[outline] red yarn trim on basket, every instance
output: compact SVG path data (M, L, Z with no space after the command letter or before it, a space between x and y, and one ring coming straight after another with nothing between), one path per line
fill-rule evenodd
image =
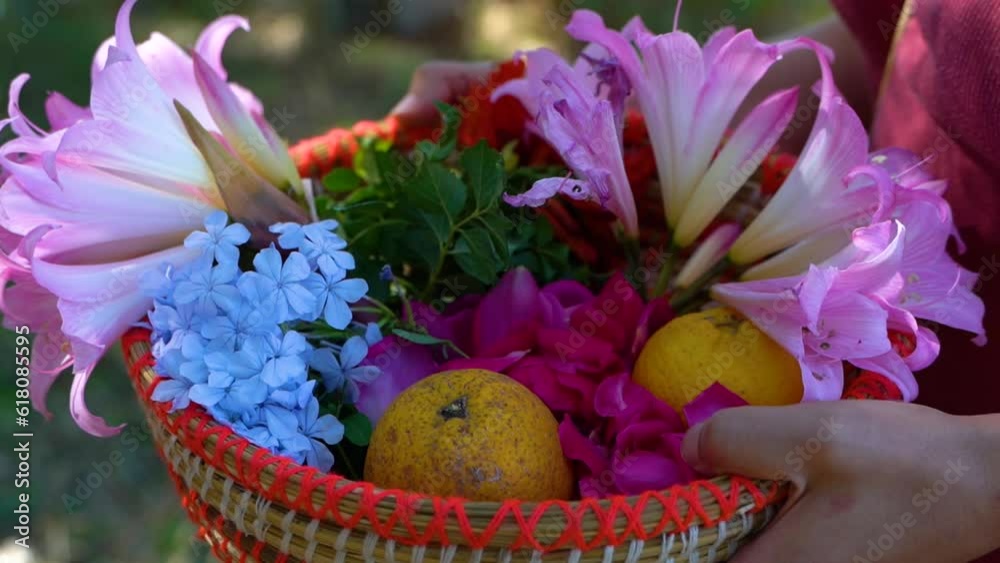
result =
M544 552L569 548L588 550L609 545L618 546L632 539L648 540L657 537L673 525L673 531L682 532L696 524L712 527L736 516L742 494L747 492L753 499L753 512L758 512L784 499L783 490L777 487L762 491L751 479L734 477L726 489L710 481L700 481L662 491L650 491L634 497L616 496L601 500L526 502L514 499L503 502L488 525L481 532L473 528L466 510L467 499L438 497L398 490L383 490L370 483L352 481L338 475L323 473L257 447L228 428L218 424L197 404L175 414L168 413L168 404L154 402L150 397L161 378L144 388L142 372L153 367L154 361L149 351L135 362L131 361L130 352L135 343L149 343L149 330L133 329L122 338L128 370L148 409L181 444L219 472L270 501L310 517L330 521L341 527L355 529L364 521L378 536L408 545L451 544L446 529L448 523L456 524L467 546L486 549L502 526L515 523L521 531L510 549L532 549ZM568 525L560 536L550 541L539 540L535 530L546 514L563 513ZM420 503L431 503L435 514L427 526L419 527L411 518ZM643 510L651 503L660 503L664 513L660 521L651 526L642 524ZM720 515L713 519L700 501L701 492L708 492L720 510ZM345 515L340 509L341 502L349 495L359 495L357 510ZM586 516L593 516L601 525L589 539L584 533L582 522ZM381 501L396 500L396 511L381 517L376 510ZM287 491L288 481L297 475L301 480L299 494L292 498ZM276 477L269 488L261 482L261 474L270 468ZM318 506L313 502L312 493L318 490L326 492L326 502ZM232 471L224 463L225 454L232 454L237 461ZM616 532L616 524L623 517L627 524L621 533ZM191 495L183 495L190 514L193 501ZM208 440L214 437L217 441L213 452L208 450ZM248 463L241 459L248 450L252 453ZM396 526L403 527L404 534L393 531ZM178 489L183 490L182 484L174 476Z

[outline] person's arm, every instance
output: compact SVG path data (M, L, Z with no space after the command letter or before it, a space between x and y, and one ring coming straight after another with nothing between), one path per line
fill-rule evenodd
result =
M843 401L768 408L749 407L724 410L702 425L691 428L684 441L684 458L706 473L730 473L765 479L786 478L793 486L791 497L776 521L762 535L738 553L733 563L835 563L855 561L878 561L882 563L963 563L1000 548L1000 415L958 418L922 406L875 401Z

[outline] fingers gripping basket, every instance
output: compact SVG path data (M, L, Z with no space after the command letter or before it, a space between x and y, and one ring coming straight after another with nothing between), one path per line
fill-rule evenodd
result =
M780 483L726 476L630 497L620 496L599 500L523 502L513 499L500 503L427 496L407 491L387 490L303 466L259 448L217 423L197 405L173 414L150 397L160 380L154 372L148 331L136 328L123 338L125 358L156 443L191 520L199 526L199 533L220 560L238 562L297 562L392 561L419 563L426 561L482 563L520 561L608 562L613 561L725 561L756 532L766 525L786 496ZM399 142L404 133L394 120L361 123L350 130L337 129L291 148L302 176L316 176L339 165L349 165L361 136L376 135ZM882 377L867 373L853 382L846 395L851 398L891 398L895 391Z

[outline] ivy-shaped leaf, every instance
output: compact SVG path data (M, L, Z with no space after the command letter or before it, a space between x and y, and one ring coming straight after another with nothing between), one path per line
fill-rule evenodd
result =
M474 199L477 209L484 210L495 206L503 193L505 182L504 166L503 157L497 152L489 147L485 141L480 141L476 146L465 151L461 156L461 163L469 178L469 187Z
M443 165L436 163L427 163L420 171L417 177L407 185L407 193L412 204L418 208L429 212L446 216L450 225L454 225L465 204L467 195L466 187L458 177Z
M499 256L488 231L482 228L473 227L462 231L452 251L453 256L461 269L468 274L484 284L490 284L496 281L498 271L502 266Z

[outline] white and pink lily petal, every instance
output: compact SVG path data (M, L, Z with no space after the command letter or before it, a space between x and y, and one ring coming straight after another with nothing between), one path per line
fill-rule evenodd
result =
M0 125L9 125L18 137L0 146L0 165L9 175L0 188L0 305L6 319L24 321L36 335L32 363L36 369L34 406L45 414L45 394L59 373L72 364L71 414L83 430L105 437L119 431L89 411L84 398L85 386L98 360L121 335L145 315L152 303L139 287L140 278L167 265L177 268L196 259L200 251L183 247L184 239L212 212L227 208L225 193L238 199L247 184L259 193L275 187L264 182L265 173L276 179L289 172L279 157L237 160L238 139L226 140L233 154L227 162L215 152L211 162L191 137L176 103L202 114L200 128L243 136L249 123L263 124L241 94L225 86L219 56L224 39L242 20L225 18L212 26L200 40L195 62L161 35L137 49L129 29L129 14L135 0L124 3L115 25L115 38L95 71L89 109L80 108L60 96L49 97L47 107L53 132L47 133L23 116L17 103L26 76L16 78L11 87L10 118ZM270 153L286 155L276 136L262 126L255 129ZM245 181L220 185L214 166L223 161Z
M638 215L633 194L625 171L621 128L623 105L618 110L610 99L624 97L617 94L610 95L606 98L589 86L582 76L561 59L553 60L546 54L542 56L553 65L539 84L536 100L538 110L534 122L539 133L559 154L577 179L552 178L539 181L526 193L515 196L505 195L505 201L513 205L526 205L537 206L558 193L563 193L577 199L589 199L601 203L619 219L627 237L637 239L639 232Z
M857 170L868 163L868 136L860 119L838 92L834 83L829 59L821 55L819 59L822 76L819 86L820 101L816 121L799 159L778 191L730 250L730 259L739 264L751 264L833 227L846 225L861 226L869 223L875 210L891 207L884 199L891 191L892 183L887 174ZM811 40L799 39L802 44L815 45ZM868 214L868 223L863 219ZM816 46L817 53L823 52Z
M690 286L712 270L712 268L724 258L732 244L739 236L742 230L738 223L725 223L715 228L697 247L685 263L675 278L673 283L675 287L683 289Z
M730 179L738 188L750 176L780 137L794 110L794 91L780 92L749 114L738 129L733 147L716 156L717 151L738 110L751 90L769 68L788 51L814 47L822 58L826 51L800 39L773 44L761 43L749 30L738 32L728 27L715 33L702 48L690 34L676 30L662 35L653 35L637 17L621 32L607 28L600 16L588 10L577 10L566 30L576 39L602 45L616 60L630 80L648 129L657 164L668 224L675 229L675 239L685 245L692 244L737 190L717 190L721 179ZM697 211L679 228L694 206Z
M846 251L843 265L810 266L807 272L797 276L717 285L712 288L713 298L738 310L792 354L801 363L805 400L834 400L840 398L844 385L843 361L868 370L877 366L900 387L906 400L916 398L917 385L910 369L900 357L898 365L887 366L886 358L895 353L888 338L890 314L882 305L882 295L898 290L900 283L898 270L901 260L906 229L899 222L887 222L855 232L853 245Z

